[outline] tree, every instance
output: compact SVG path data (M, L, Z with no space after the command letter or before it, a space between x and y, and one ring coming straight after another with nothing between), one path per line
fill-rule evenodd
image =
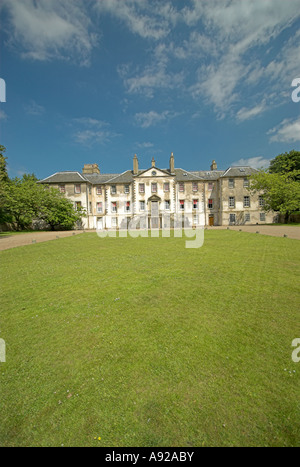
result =
M16 178L6 183L4 197L4 209L5 213L11 216L11 221L16 223L18 231L19 230L27 228L31 225L33 220L38 214L43 196L40 186L33 179L25 177L21 178Z
M277 211L283 213L285 216L285 222L288 222L291 213L300 209L300 182L289 176L289 174L271 173L261 170L251 176L249 190L253 193L260 192L264 199L264 204L263 209L266 211Z
M80 221L85 214L83 210L81 209L75 211L74 207L72 202L66 198L57 189L41 186L43 189L43 198L41 202L39 211L38 215L39 219L43 220L50 226L51 230L62 229L69 230L73 228L76 222Z
M269 169L269 173L276 174L274 173L281 174L286 174L289 178L300 181L300 152L293 150L288 153L287 152L279 155L272 160L271 161Z

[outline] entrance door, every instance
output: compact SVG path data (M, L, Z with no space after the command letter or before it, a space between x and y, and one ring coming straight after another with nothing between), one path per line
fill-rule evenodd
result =
M97 230L103 230L103 218L98 218L97 221Z
M214 226L214 215L210 215L209 218L209 226Z

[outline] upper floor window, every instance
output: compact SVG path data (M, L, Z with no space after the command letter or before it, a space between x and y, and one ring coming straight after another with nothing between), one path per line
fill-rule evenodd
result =
M75 209L77 210L81 210L82 206L81 202L79 201L80 202L75 202Z
M184 210L185 203L184 200L180 200L179 202L180 206L180 210Z
M145 193L145 184L144 183L140 183L139 186L139 193Z
M60 191L60 193L65 193L66 192L65 187L65 185L60 185L59 189Z
M209 209L213 209L213 199L209 199L208 202L208 207Z
M97 186L96 189L96 194L98 195L102 195L102 187L101 186Z
M249 179L248 178L244 178L243 186L246 188L249 187Z
M180 183L179 184L179 192L184 192L184 183L182 182Z
M259 197L259 205L260 207L264 206L265 200L264 202L264 198L261 194Z
M193 209L198 209L198 199L193 199Z
M117 212L117 203L116 202L112 202L111 206L112 210L112 212Z
M170 200L165 200L165 210L170 210Z
M117 190L116 189L116 185L112 185L111 188L111 194L116 194Z
M209 182L208 185L208 190L211 191L213 190L214 184L211 182Z
M167 183L164 183L164 192L169 192L170 190L170 186L169 182L165 182Z
M250 196L244 196L244 207L250 207Z
M76 184L75 187L75 194L80 194L81 192L81 185L80 184Z
M129 201L125 203L125 212L130 212L130 202Z
M228 187L230 188L234 188L235 187L235 183L234 179L229 179L228 183Z
M129 194L130 190L130 188L128 184L124 185L124 192L125 194Z
M151 189L152 193L156 193L157 191L157 183L152 183L151 185Z
M235 197L229 197L229 207L231 208L235 208Z
M103 207L102 202L98 202L97 205L97 211L98 213L102 213L103 211Z
M197 182L193 182L192 186L192 190L193 192L197 192L198 190L198 183Z

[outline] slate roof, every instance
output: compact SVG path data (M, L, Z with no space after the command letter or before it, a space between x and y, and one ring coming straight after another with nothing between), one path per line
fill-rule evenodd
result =
M229 168L220 176L223 177L246 177L252 175L252 174L257 172L257 170L248 166L234 166Z
M135 176L131 170L129 170L119 174L82 174L76 171L70 171L58 172L40 181L39 183L50 184L77 183L90 183L94 185L99 185L108 183L113 184L129 184L133 182ZM158 169L175 176L176 182L215 180L225 177L247 177L258 171L256 169L246 166L233 166L224 171L223 170L203 171L189 171L179 168L174 170L175 174L170 173L169 169ZM149 169L144 170L139 170L138 175L140 175Z
M79 183L86 182L86 181L83 175L78 172L72 171L66 171L64 172L59 172L52 175L40 181L40 183L50 184L69 183Z

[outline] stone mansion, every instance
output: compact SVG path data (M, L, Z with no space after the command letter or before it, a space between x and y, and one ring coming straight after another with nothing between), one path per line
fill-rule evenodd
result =
M128 170L120 174L101 174L98 164L85 164L82 172L72 171L58 172L39 182L56 188L74 203L75 208L83 208L86 212L86 216L82 220L82 226L86 229L126 229L132 219L138 219L137 228L163 228L180 226L221 226L270 223L274 222L274 213L265 213L262 208L264 203L262 195L256 194L251 196L248 190L249 178L256 170L250 167L230 167L226 170L217 170L217 163L213 160L210 170L190 171L175 167L174 156L172 152L169 163L169 168L165 169L158 168L153 157L150 169L140 170L137 155L133 159L133 170Z

